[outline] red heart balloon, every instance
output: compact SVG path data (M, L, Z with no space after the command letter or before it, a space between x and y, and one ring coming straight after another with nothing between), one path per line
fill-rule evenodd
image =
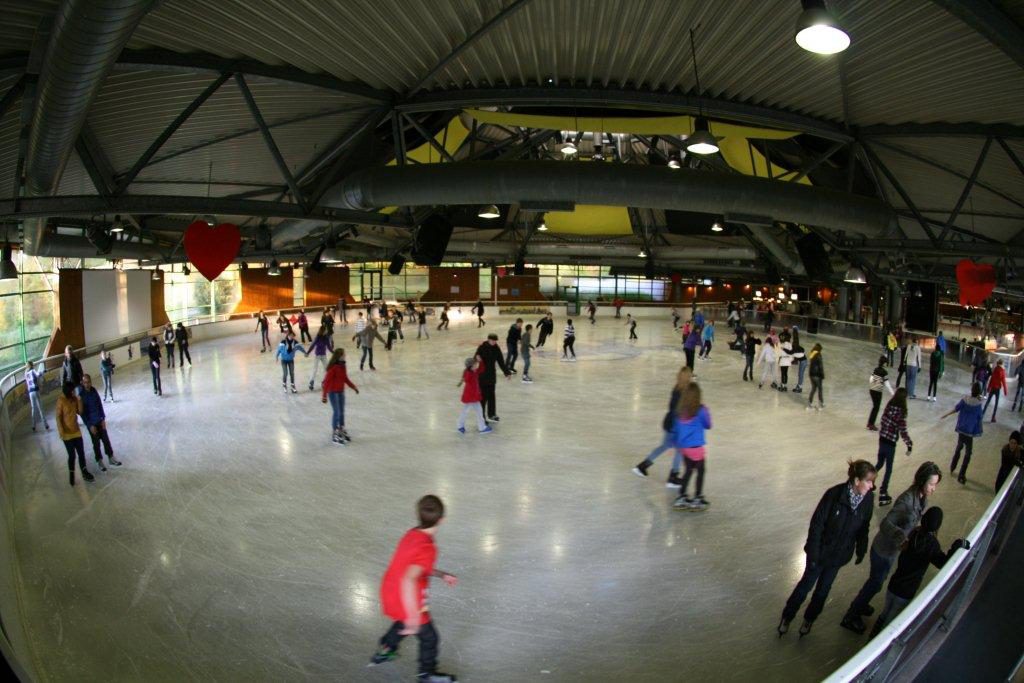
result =
M184 238L184 249L189 260L194 266L207 280L212 281L218 277L237 256L241 246L241 236L237 225L225 223L212 227L205 221L194 221L187 229Z
M957 263L956 275L960 290L959 296L961 305L968 306L980 306L991 294L996 284L996 275L994 266L987 264L977 264L968 259L964 259Z

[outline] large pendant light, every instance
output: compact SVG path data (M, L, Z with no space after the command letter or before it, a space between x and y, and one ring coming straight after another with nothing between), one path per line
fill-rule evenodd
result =
M268 275L273 276L280 276L282 272L278 262L275 257L272 260L268 269Z
M479 218L492 219L500 217L500 212L497 206L492 204L482 208L481 209L478 214Z
M702 102L699 106L699 114L695 119L693 133L686 139L686 148L688 152L701 155L715 154L719 151L716 139L711 135L708 121L703 115ZM690 28L691 51L696 84L697 97L702 99L703 93L700 83L695 48L694 28Z
M856 284L867 284L867 279L863 271L858 267L851 265L847 270L844 276L844 282Z
M823 0L801 0L803 10L797 22L795 40L800 47L810 52L826 55L836 54L845 50L850 44L850 37L839 25L832 15L826 8Z

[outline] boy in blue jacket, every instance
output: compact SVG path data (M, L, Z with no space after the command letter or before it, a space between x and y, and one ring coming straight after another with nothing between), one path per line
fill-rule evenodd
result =
M294 369L294 359L297 352L307 353L305 348L295 340L294 332L288 331L284 340L281 341L276 352L276 358L280 360L282 367L282 385L286 394L288 391L288 381L290 376L291 390L292 393L298 393L295 386Z

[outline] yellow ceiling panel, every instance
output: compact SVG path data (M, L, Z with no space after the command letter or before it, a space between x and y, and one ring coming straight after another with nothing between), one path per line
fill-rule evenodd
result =
M545 223L551 232L591 236L615 236L632 234L632 229L627 209L623 207L596 205L577 205L574 212L548 212L545 216Z

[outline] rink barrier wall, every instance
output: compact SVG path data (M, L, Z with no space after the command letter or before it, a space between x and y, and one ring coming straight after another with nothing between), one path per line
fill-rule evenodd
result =
M865 647L827 679L829 683L894 680L926 649L951 630L979 581L979 574L994 563L1003 538L1015 525L1024 497L1024 475L1016 468L970 534L971 549L958 551L908 607ZM27 413L28 404L21 367L0 379L0 529L0 548L7 550L0 561L0 650L21 681L38 681L33 653L24 625L19 586L21 582L14 531L14 514L11 472L13 426ZM111 351L118 366L144 361L141 344L153 336L158 336L161 328L157 327L76 349L85 373L96 375L99 371L99 351ZM189 330L191 343L245 333L256 335L254 312L180 319ZM881 343L881 327L817 318L817 333ZM538 301L534 302L485 302L489 310L505 315L542 316L547 309L562 317L568 301ZM44 403L56 393L63 354L41 359L44 374L43 385ZM621 307L623 320L628 313L639 319L670 318L671 304L630 305ZM416 302L431 309L435 321L444 303L449 303L453 317L472 317L469 309L475 302ZM810 318L778 311L772 324L777 327L798 325L803 332L810 334ZM699 305L707 318L723 324L727 316L725 305ZM744 311L744 323L764 323L764 312ZM689 314L690 306L680 304L675 306L684 320ZM598 305L601 318L609 317L610 304ZM128 346L139 347L132 361L126 358ZM349 314L363 309L358 303L349 307ZM279 309L289 315L304 307ZM318 324L314 317L311 328Z
M826 683L859 683L864 681L881 682L912 679L954 627L965 608L998 558L1003 541L1016 526L1024 498L1024 475L1019 468L1015 468L979 521L967 536L971 548L957 550L949 561L899 615L862 649L826 679Z

